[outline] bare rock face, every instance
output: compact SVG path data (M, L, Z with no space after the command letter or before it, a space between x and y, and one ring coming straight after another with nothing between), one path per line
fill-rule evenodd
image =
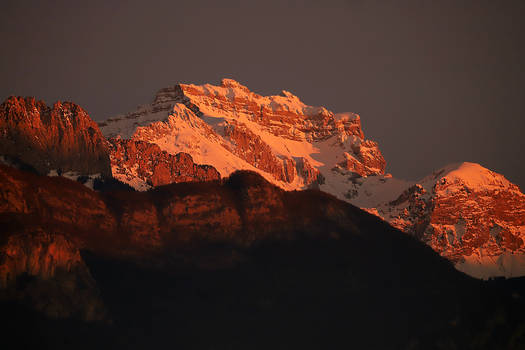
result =
M398 228L421 239L443 256L455 263L457 268L476 277L486 278L494 276L504 276L511 277L525 275L525 196L516 185L511 183L501 175L473 163L452 164L439 170L408 188L395 200L377 205L377 214Z
M352 152L344 152L344 158L341 162L337 163L336 167L344 171L362 176L385 174L384 173L386 166L386 162L383 157L376 142L368 140L365 141L352 143Z
M297 170L300 175L305 179L305 183L310 187L318 187L324 183L324 177L319 170L315 168L309 163L308 159L302 157L296 160Z
M114 177L126 183L132 183L137 187L145 187L158 186L173 183L199 181L211 181L220 179L220 175L216 169L211 166L195 164L191 156L185 153L180 153L173 155L161 150L158 145L142 141L126 140L113 138L108 140L111 160L111 164Z
M245 115L251 121L255 122L275 136L301 141L305 138L309 141L318 141L325 140L336 134L354 135L364 139L359 118L351 119L338 119L334 114L323 107L305 106L298 97L287 91L283 91L279 96L264 97L252 92L245 86L232 79L223 79L219 88L212 91L205 86L181 84L161 91L174 91L171 95L176 100L193 107L194 112L205 114L215 111L221 114L236 115Z
M283 168L284 174L283 176L286 182L290 183L294 181L297 175L297 171L296 162L292 159L287 158L283 159Z
M42 231L33 232L10 235L5 243L0 246L0 295L4 298L17 299L52 318L68 318L72 317L88 321L105 320L106 312L95 283L75 244L60 234L52 234Z
M72 243L68 241L62 236L55 236L42 232L35 235L19 235L9 237L8 241L2 248L2 261L0 265L0 284L3 288L16 283L16 278L25 273L31 276L38 276L44 279L53 278L59 269L70 271L82 264L81 258L78 250Z
M287 181L293 177L291 176L286 176L285 164L274 155L270 147L257 135L241 124L235 123L224 125L224 136L228 138L232 144L231 148L233 153L253 166L270 174L276 179L280 181Z
M31 166L41 174L47 174L51 171L66 172L71 171L81 174L100 174L106 176L111 176L108 151L101 133L96 123L92 121L86 112L76 104L68 102L57 102L51 107L46 106L44 102L37 101L33 98L10 97L0 105L0 155Z
M245 86L231 79L223 79L219 86L207 85L180 84L160 90L151 104L138 107L137 111L109 119L99 124L104 135L154 143L170 154L189 153L197 163L213 165L224 177L237 170L248 170L257 171L270 181L285 189L304 189L314 183L318 185L326 179L335 179L329 174L334 168L363 176L383 174L386 164L377 144L364 138L360 118L357 114L349 113L334 114L323 107L305 105L298 97L287 91L275 96L262 96L251 91Z
M353 160L340 164L344 169L357 173L363 176L384 173L386 163L376 143L372 141L364 139L360 117L354 113L335 114L322 107L314 107L305 105L298 97L287 91L283 91L279 96L264 97L252 92L245 86L231 79L223 79L220 86L226 90L224 97L220 95L221 90L214 91L200 86L180 84L174 90L173 96L175 100L180 101L191 107L198 115L221 114L236 116L245 116L247 120L258 124L261 129L275 136L300 142L305 140L312 143L323 142L335 137L339 147L344 148L346 142L351 141L350 152L343 153ZM234 98L228 97L229 91L233 92ZM254 144L253 149L262 149Z

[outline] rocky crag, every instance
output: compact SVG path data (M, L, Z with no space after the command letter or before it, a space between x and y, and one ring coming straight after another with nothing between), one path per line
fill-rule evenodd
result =
M446 166L417 182L401 184L392 178L384 178L379 188L388 189L382 196L372 195L377 187L377 179L359 179L353 186L355 196L351 200L379 216L398 228L416 237L426 243L443 256L455 263L457 268L475 277L486 278L497 276L515 277L525 275L525 196L518 187L501 175L474 163L459 163Z
M96 124L80 106L70 102L56 102L51 108L42 101L38 101L33 98L10 97L0 105L0 155L11 161L28 165L33 168L39 173L46 175L52 171L59 173L72 172L85 175L98 174L102 176L111 176L111 169L109 161L109 154L104 138Z

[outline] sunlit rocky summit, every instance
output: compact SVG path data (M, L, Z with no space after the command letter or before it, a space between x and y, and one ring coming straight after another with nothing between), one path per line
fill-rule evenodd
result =
M465 162L447 166L437 170L419 181L405 182L388 177L357 179L353 185L355 196L349 201L384 219L394 226L414 236L428 244L443 256L455 263L458 269L478 278L487 278L497 276L525 276L525 196L518 187L503 176L487 169L478 164Z
M182 84L160 90L155 97L153 103L139 107L137 111L98 123L104 135L112 142L117 142L118 138L149 142L158 145L160 149L171 154L182 152L190 154L196 163L212 165L224 178L236 170L243 169L257 171L268 180L285 189L299 189L315 186L332 193L337 190L342 174L355 173L363 176L384 173L385 162L376 142L365 139L358 114L349 113L336 114L324 108L305 105L298 97L286 91L276 96L262 96L252 92L246 87L231 79L224 79L220 86L206 84L201 86ZM119 171L113 173L117 178L138 188L147 188L147 177L137 175L132 167L121 167L117 160L112 160L112 168L120 167Z

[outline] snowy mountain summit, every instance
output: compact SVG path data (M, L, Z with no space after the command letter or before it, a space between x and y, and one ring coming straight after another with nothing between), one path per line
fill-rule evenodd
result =
M376 143L365 139L361 126L360 117L352 113L336 114L322 107L315 107L304 104L298 97L287 91L275 96L262 96L250 91L247 87L231 79L223 79L220 86L180 84L159 90L152 103L138 107L137 111L109 119L99 125L103 133L113 143L119 143L119 138L154 143L169 154L184 152L190 155L196 163L212 165L224 177L239 169L248 169L258 172L271 182L289 190L318 186L332 193L339 188L338 179L341 173L364 176L384 173L385 161ZM114 176L139 188L146 189L143 183L148 182L147 178L136 179L131 168L123 169L113 161Z
M384 173L386 163L376 142L365 139L359 115L352 113L333 113L325 108L306 105L295 95L285 90L274 96L261 96L234 80L224 78L219 86L180 84L159 90L152 103L139 106L136 111L109 119L98 125L108 141L113 176L139 190L180 179L213 180L241 169L258 172L269 181L287 190L315 187L379 216L396 227L424 241L440 254L453 262L457 268L475 277L510 276L525 276L525 194L502 176L474 163L462 163L449 165L418 181L403 181ZM165 163L158 165L158 159L166 159ZM181 174L179 164L186 164Z
M419 181L400 186L390 193L390 200L369 204L369 210L389 222L394 226L424 241L443 256L455 263L456 267L468 274L480 278L499 276L513 277L525 275L525 196L518 187L501 175L474 163L465 162L445 166ZM367 179L359 191L364 192L371 181Z

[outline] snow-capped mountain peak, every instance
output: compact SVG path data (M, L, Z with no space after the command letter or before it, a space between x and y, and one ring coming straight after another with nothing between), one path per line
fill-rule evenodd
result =
M351 113L335 114L325 108L306 105L296 96L284 90L281 95L263 96L250 91L247 87L232 79L223 79L220 85L210 85L179 84L159 90L151 104L140 106L135 112L111 118L99 125L106 136L153 143L170 154L181 152L189 153L197 163L213 165L224 177L239 169L255 170L272 182L286 189L296 189L323 185L334 170L365 176L384 173L385 163L376 143L365 139L361 127L361 121L358 115Z
M488 169L476 163L466 162L450 164L436 171L420 181L423 185L437 183L441 189L446 189L449 191L456 191L462 188L468 189L470 191L479 191L498 190L519 191L518 186L514 185L503 176Z
M404 231L417 237L427 243L435 250L455 263L458 269L476 277L487 278L493 276L522 276L525 272L525 195L513 184L502 176L476 163L464 162L447 165L419 181L408 182L403 186L394 186L395 182L384 181L384 185L374 187L374 177L364 179L354 187L355 200L349 199L352 203L364 207ZM377 195L383 191L383 198ZM367 196L367 192L373 195Z

